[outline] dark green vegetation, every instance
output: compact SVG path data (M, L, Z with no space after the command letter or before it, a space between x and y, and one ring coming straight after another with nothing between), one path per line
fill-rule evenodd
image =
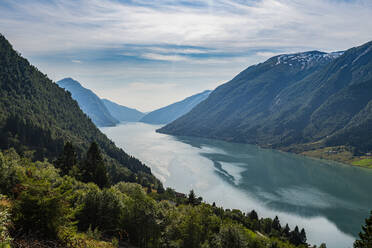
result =
M362 230L359 234L359 238L361 239L356 240L354 244L354 248L372 248L372 210L370 216L370 217L365 220L365 224L366 225L362 226Z
M221 139L235 142L257 144L263 146L298 152L332 146L346 146L355 156L372 151L372 41L359 47L350 49L342 54L328 54L317 52L310 52L299 54L276 56L263 63L249 67L229 82L222 85L212 92L208 98L187 114L159 130L159 132L177 135L196 136Z
M102 101L112 116L116 119L120 121L124 121L133 122L139 121L145 114L135 109L129 108L115 103L107 99L102 99Z
M4 37L0 35L0 149L7 149L13 146L19 154L26 154L36 160L48 159L51 161L55 160L63 150L64 143L69 142L77 145L77 157L81 158L88 149L91 142L95 140L102 151L102 156L108 167L109 175L109 180L113 183L125 180L135 182L158 189L162 187L160 182L152 175L150 169L138 160L130 156L120 149L102 133L79 107L77 102L71 98L71 94L67 92L49 79L14 50L11 45Z
M58 169L48 162L32 162L29 158L21 157L12 149L0 153L0 193L7 197L1 196L0 209L0 216L3 220L0 224L0 244L14 243L14 247L31 247L32 243L48 242L54 247L116 247L120 244L123 248L129 243L138 247L183 247L187 248L208 247L218 248L271 247L307 247L305 231L296 227L291 231L288 225L282 226L278 219L259 218L254 210L246 214L238 210L229 210L205 203L191 191L188 197L178 193L169 188L162 192L151 190L134 183L102 184L100 189L94 182L101 183L100 175L91 175L89 171L94 171L103 165L97 145L93 143L82 161L76 161L72 144L65 144L65 150L55 164L65 169ZM112 242L103 242L99 240L112 240ZM63 175L68 167L68 175Z
M70 78L65 78L57 82L58 85L71 93L72 98L76 100L84 113L86 113L97 126L112 126L116 125L119 121L112 116L108 109L99 97L95 93L88 89L83 87L79 82Z
M189 97L181 101L172 104L151 112L145 115L140 121L145 123L154 124L166 124L171 122L184 115L194 108L197 105L208 97L211 91L207 90L203 92Z

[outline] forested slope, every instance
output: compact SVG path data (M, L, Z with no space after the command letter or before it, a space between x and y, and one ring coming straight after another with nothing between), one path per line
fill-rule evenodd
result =
M204 101L187 114L159 130L160 132L177 135L188 135L222 139L231 141L249 143L278 148L308 143L319 142L324 146L329 145L342 145L349 146L357 152L365 153L372 150L371 106L372 96L372 41L359 47L350 49L343 53L332 53L310 52L276 56L263 63L249 67L229 82L220 86Z
M96 127L88 116L82 112L76 101L72 99L70 94L53 82L49 78L16 52L4 36L0 35L0 149L5 149L13 147L21 154L25 151L34 151L33 159L47 159L54 160L62 150L65 142L69 141L78 147L79 156L88 149L89 144L93 141L97 142L104 154L105 160L109 161L110 171L115 181L131 177L138 178L135 180L140 180L139 175L146 181L159 183L151 174L151 170L137 159L128 155L111 141ZM132 175L135 172L137 176Z

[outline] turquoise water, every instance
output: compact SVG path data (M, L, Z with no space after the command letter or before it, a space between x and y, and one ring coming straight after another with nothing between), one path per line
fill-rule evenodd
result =
M186 193L192 188L207 201L228 208L237 208L245 211L256 210L260 216L269 217L279 216L282 224L289 223L292 229L295 224L305 228L309 243L318 245L322 242L326 242L328 248L350 248L362 224L372 208L372 170L348 166L337 163L318 160L268 149L262 149L254 145L240 144L208 139L188 137L177 137L161 134L154 131L161 126L139 123L126 123L115 127L103 128L102 131L120 147L130 154L138 158L149 166L157 177L163 181L164 185Z

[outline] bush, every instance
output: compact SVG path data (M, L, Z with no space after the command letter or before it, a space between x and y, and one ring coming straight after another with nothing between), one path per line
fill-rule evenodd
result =
M65 227L72 226L70 219L72 216L73 212L69 205L68 198L70 191L66 191L66 187L63 183L58 181L58 173L49 163L36 163L35 165L24 169L25 174L23 176L21 190L17 197L12 210L12 216L15 229L21 233L19 234L31 234L36 237L50 239L58 239L58 234L61 227Z

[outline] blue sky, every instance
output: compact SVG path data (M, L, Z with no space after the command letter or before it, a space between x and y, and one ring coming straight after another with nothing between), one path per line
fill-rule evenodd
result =
M364 0L206 0L192 1L158 0L149 1L141 0L0 0L0 32L10 40L14 47L52 79L58 80L64 77L72 77L101 96L130 107L135 107L143 111L150 111L206 89L212 89L225 82L250 65L263 61L276 54L312 50L332 51L343 50L372 40L371 18L372 14L372 0Z

